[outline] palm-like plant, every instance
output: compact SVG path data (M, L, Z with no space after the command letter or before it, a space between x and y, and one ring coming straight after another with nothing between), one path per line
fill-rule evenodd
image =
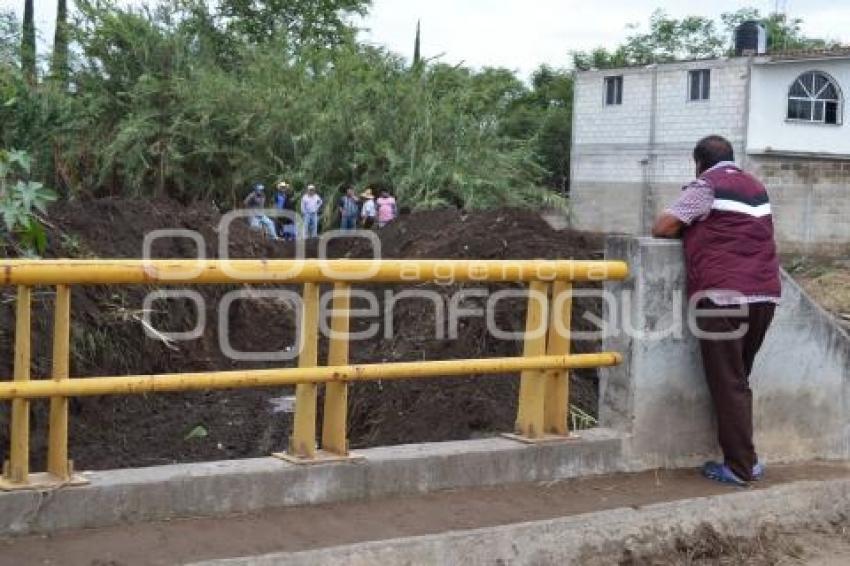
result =
M43 228L35 216L36 211L46 214L48 204L56 198L52 191L45 188L42 183L32 181L28 178L31 170L31 158L25 151L15 150L0 150L0 214L7 234L16 234L24 245L25 251L43 253L46 246L46 238Z

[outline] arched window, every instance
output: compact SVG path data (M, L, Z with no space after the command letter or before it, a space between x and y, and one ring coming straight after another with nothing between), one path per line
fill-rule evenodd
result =
M842 100L840 90L836 82L823 72L811 71L802 74L794 82L789 90L787 119L814 123L841 124Z

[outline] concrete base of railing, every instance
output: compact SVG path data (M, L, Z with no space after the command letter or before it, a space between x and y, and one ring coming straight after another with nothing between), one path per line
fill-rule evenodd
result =
M365 458L358 453L350 453L346 455L342 455L329 452L319 449L313 457L303 457L285 452L276 452L271 454L271 456L293 464L304 465L310 465L323 464L337 462L354 462L363 460Z
M89 482L84 475L77 474L73 474L68 478L62 478L46 472L29 474L26 483L20 483L9 480L4 477L0 477L0 492L8 491L39 490L58 489L63 487L87 485Z
M47 491L24 491L0 493L0 535L54 532L58 530L100 527L116 524L243 513L284 506L324 503L428 492L443 489L555 480L625 470L622 460L624 437L605 428L581 431L581 436L557 443L525 444L499 437L464 441L373 448L358 451L363 460L301 466L270 457L264 458L85 473L90 485Z

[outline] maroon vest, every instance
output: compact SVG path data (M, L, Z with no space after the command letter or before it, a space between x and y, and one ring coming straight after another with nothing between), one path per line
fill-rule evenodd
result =
M683 239L688 279L688 291L690 296L702 291L732 291L748 296L779 297L781 292L778 262L769 199L764 186L751 175L730 164L712 168L700 177L714 189L714 200L710 214L703 220L699 220L684 228Z

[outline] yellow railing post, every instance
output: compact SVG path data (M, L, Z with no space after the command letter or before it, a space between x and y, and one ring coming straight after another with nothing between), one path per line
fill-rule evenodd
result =
M348 386L346 382L327 383L325 390L325 395L322 434L322 447L325 451L340 456L346 456L348 452L347 429L347 418ZM331 335L329 341L328 366L342 366L348 364L349 350L349 334L350 284L340 282L335 285L333 293L333 301L331 315Z
M60 480L71 480L71 468L68 456L68 397L52 397L50 403L49 431L47 471ZM70 287L66 285L57 285L56 290L53 337L53 356L52 379L56 381L68 380L69 374L70 318Z
M569 434L568 425L569 403L569 372L565 369L555 369L545 371L546 390L545 397L545 433L564 436ZM572 298L572 286L570 282L564 281L556 281L553 286L551 306L551 314L546 355L568 355L570 351L570 334Z
M516 423L516 432L518 436L530 440L542 438L544 433L545 381L543 371L534 369L522 371L521 376L518 411ZM540 281L532 281L529 286L529 293L526 323L526 332L523 350L523 357L539 356L545 355L547 335L545 328L548 321L547 312L549 283Z
M29 439L30 417L30 400L19 398L12 401L9 460L6 466L5 479L12 484L27 484L29 480ZM20 285L17 290L16 319L14 365L14 381L19 382L29 381L30 377L31 349L31 287Z
M293 430L290 440L288 454L291 457L309 459L315 458L317 450L316 443L317 395L317 383L301 383L296 386L296 397ZM309 368L316 367L318 360L319 287L317 283L304 283L300 327L300 345L299 368Z

